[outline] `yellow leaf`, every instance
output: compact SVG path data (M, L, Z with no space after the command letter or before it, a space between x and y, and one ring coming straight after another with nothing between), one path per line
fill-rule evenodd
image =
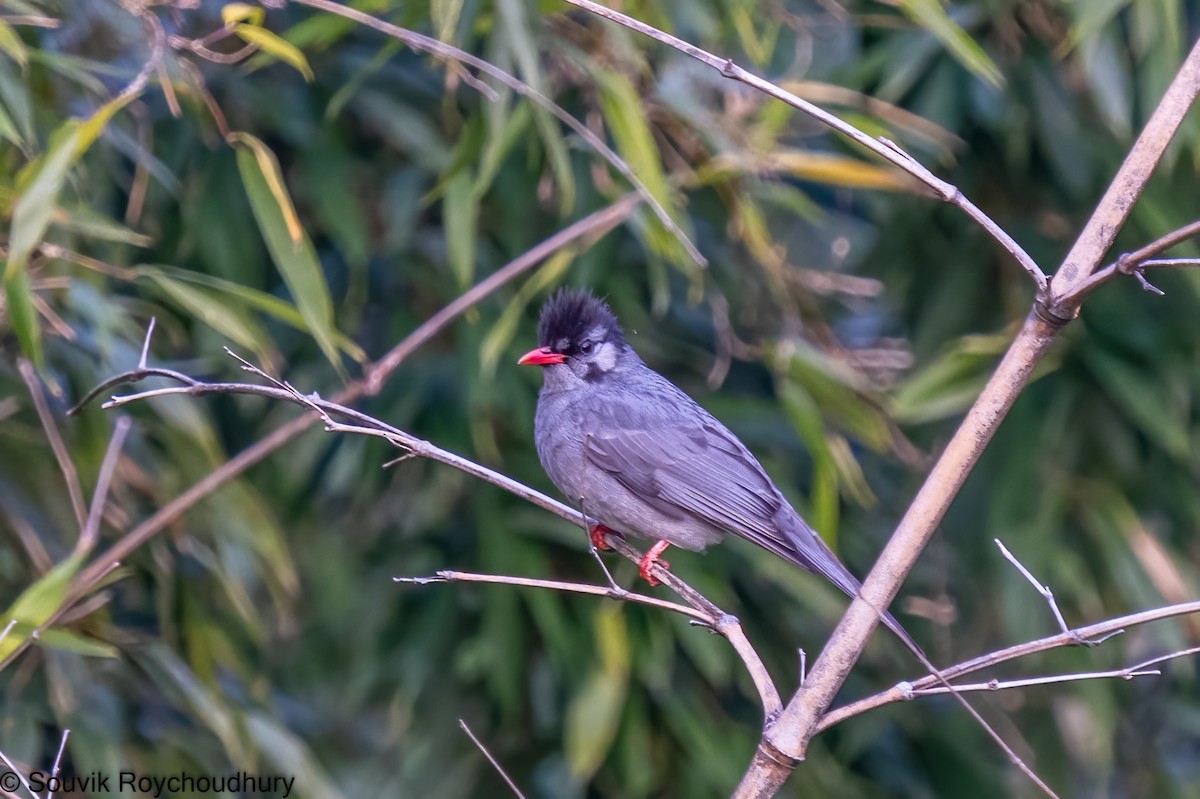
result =
M259 7L241 3L232 3L222 7L221 16L225 27L231 27L238 23L247 22L253 25L261 25L265 17L265 10Z
M234 32L241 38L247 42L255 45L263 52L272 56L288 64L300 72L308 82L314 81L314 75L304 55L298 48L267 29L247 24L238 24L233 27Z
M256 160L261 174L278 205L285 222L289 238L297 248L303 244L303 229L288 192L283 182L280 168L277 159L261 140L251 134L236 132L229 137L232 143L242 144L249 148Z

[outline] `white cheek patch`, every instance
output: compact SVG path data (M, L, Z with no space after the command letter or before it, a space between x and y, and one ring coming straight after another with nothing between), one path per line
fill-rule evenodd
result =
M604 343L600 348L595 357L593 362L595 366L599 371L604 372L610 371L616 366L618 353L615 345L611 343Z

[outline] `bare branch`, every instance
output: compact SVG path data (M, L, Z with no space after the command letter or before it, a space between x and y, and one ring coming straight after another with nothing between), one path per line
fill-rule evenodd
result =
M952 679L998 665L1002 663L1053 649L1077 645L1081 639L1100 643L1128 628L1173 617L1200 613L1200 601L1167 606L1111 619L1044 638L1016 645L980 656L942 670L943 676ZM882 692L856 701L824 714L815 731L820 732L845 720L879 706L906 699L908 695L938 685L935 678L929 676L910 682L906 682ZM1141 670L1162 660L1158 658L1132 666L1130 670ZM1194 650L1185 650L1181 655L1191 654Z
M99 532L100 523L112 478L131 423L129 417L120 417L116 423L102 462L94 492L91 507L77 543L76 552L87 552L94 548Z
M458 721L460 727L489 762L508 786L515 796L519 799L525 799L524 795L498 762L491 754L488 750L469 728L464 720L460 718Z
M0 15L0 21L11 26L21 26L36 27L54 29L61 27L61 20L50 17L27 15Z
M1154 267L1188 267L1200 265L1200 259L1154 259L1155 256L1181 243L1200 235L1200 220L1169 233L1133 252L1122 255L1114 262L1095 272L1064 295L1058 304L1066 306L1080 302L1082 298L1096 288L1119 274L1132 275L1137 278L1144 289L1162 295L1161 291L1148 284L1143 273L1144 269Z
M53 763L51 771L51 777L53 778L58 776L62 759L71 730L68 728L63 730L60 740L60 744ZM47 794L47 799L52 799L53 795L53 790Z
M928 187L941 199L961 209L1012 255L1033 280L1040 295L1046 290L1048 283L1046 275L1015 240L969 200L953 185L940 179L892 141L885 139L875 139L852 125L790 92L737 66L731 59L723 58L631 17L588 0L565 0L569 3L663 43L711 67L727 78L740 82L801 111L840 133L912 176Z
M303 5L347 18L385 34L402 42L413 49L441 59L454 61L467 65L492 78L545 109L567 126L630 182L666 229L675 237L688 255L699 266L704 267L708 262L627 163L622 159L598 136L558 105L524 82L485 60L438 40L378 19L358 10L327 0L291 0L298 5Z
M23 358L18 357L17 362L18 370L29 392L37 414L65 481L69 498L74 511L79 529L83 529L87 516L82 489L77 471L69 455L48 407L38 378L31 364Z
M3 751L0 751L0 759L8 768L11 772L16 774L23 786L33 799L42 799L34 792L27 779L19 770L16 766L7 756Z
M744 799L773 796L805 754L809 740L817 733L822 716L860 656L879 618L876 608L888 607L1014 401L1026 385L1033 370L1067 321L1074 317L1077 307L1056 308L1051 297L1041 297L998 367L929 474L827 645L814 665L805 684L767 732L735 795ZM1196 44L1060 269L1047 293L1062 297L1090 275L1103 257L1200 88L1200 46Z
M715 626L716 620L708 614L685 605L623 590L614 591L611 587L582 583L498 575L472 573L449 570L440 570L430 577L394 577L394 582L421 585L439 583L474 582L478 583L501 584L544 589L597 596L651 606L681 614Z
M999 539L994 539L1002 554L1009 562L1013 564L1026 579L1046 600L1062 632L1067 633L1069 629L1058 607L1052 592L1048 585L1041 584L1012 554Z

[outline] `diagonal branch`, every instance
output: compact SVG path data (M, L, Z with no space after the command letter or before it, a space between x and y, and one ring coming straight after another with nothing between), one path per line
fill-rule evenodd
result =
M879 618L875 609L889 605L1013 403L1025 387L1033 370L1073 314L1052 313L1046 298L1040 298L996 370L931 471L806 680L774 726L768 730L735 796L744 798L773 796L804 756L809 740L817 733L820 720L859 657ZM1052 290L1060 296L1090 275L1100 262L1170 140L1200 88L1200 43L1196 44L1173 81L1056 276Z
M49 409L38 378L31 364L23 358L17 358L18 370L29 392L37 414L65 481L69 498L80 530L84 529L87 513L82 489L77 471L69 455Z
M1010 254L1032 278L1040 295L1047 289L1047 277L1034 261L1012 237L961 193L958 188L936 176L894 142L882 138L876 139L845 121L779 86L739 67L731 59L723 58L638 20L589 0L565 0L569 3L663 43L711 67L727 78L744 84L799 110L845 136L920 181L942 200L959 208L978 224Z

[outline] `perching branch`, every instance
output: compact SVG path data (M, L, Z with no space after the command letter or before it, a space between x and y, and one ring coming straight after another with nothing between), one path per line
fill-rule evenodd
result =
M410 457L425 458L451 466L492 484L576 524L586 524L590 521L580 513L500 473L443 449L354 409L310 395L303 394L286 382L277 379L229 351L241 363L242 368L270 381L273 385L201 382L185 375L181 385L158 388L113 397L101 406L109 409L156 397L176 395L201 396L212 394L249 394L293 403L315 412L330 431L370 435L384 438ZM761 659L750 644L736 617L726 613L672 572L656 565L653 575L683 599L691 608L635 595L618 596L611 588L517 578L491 578L485 575L457 576L461 580L497 582L611 596L654 605L692 616L725 637L745 663L763 703L765 718L770 719L781 707L779 695ZM149 376L162 376L163 370L145 368L132 370L105 381L105 387L142 380ZM613 548L636 564L641 561L643 553L622 539L614 537L611 541ZM448 580L448 572L433 578L409 578L404 581L418 582ZM94 399L99 392L93 389L87 396ZM341 423L338 418L348 419L352 424ZM108 562L107 557L96 563Z

